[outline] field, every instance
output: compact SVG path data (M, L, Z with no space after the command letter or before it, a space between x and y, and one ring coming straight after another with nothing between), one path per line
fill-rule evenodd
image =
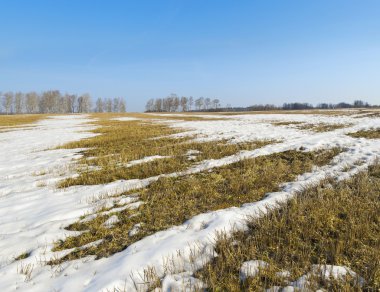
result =
M49 115L0 116L0 245L0 291L143 291L156 289L160 291L264 291L279 291L283 288L315 291L321 289L340 291L379 291L380 284L380 113L374 110L314 111L242 112L238 113L128 114Z

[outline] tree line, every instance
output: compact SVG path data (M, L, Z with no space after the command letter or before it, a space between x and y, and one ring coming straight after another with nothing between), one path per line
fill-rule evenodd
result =
M352 103L341 102L336 104L330 103L320 103L315 106L309 103L301 103L297 102L293 103L285 103L281 106L277 106L272 104L258 104L246 107L232 107L231 105L218 109L218 111L225 112L253 111L262 111L285 110L300 110L323 109L338 109L361 108L376 108L380 106L376 105L371 105L367 102L361 100L357 100ZM215 111L213 110L207 110L210 111Z
M320 103L315 106L309 103L302 103L298 102L290 103L285 103L280 106L272 104L258 104L245 107L234 107L228 104L224 107L221 107L220 100L215 98L215 99L206 98L202 97L195 99L192 96L188 97L180 97L175 94L171 94L169 97L163 98L149 99L146 104L146 112L185 112L190 111L213 112L227 112L250 111L261 111L284 110L297 110L320 109L337 109L360 108L369 108L380 107L376 105L371 105L367 102L360 100L356 100L352 103L342 102L336 104L330 103Z
M184 112L196 110L199 111L206 110L217 110L221 107L220 100L216 98L213 99L209 98L200 97L195 99L192 96L188 97L184 96L180 97L176 94L172 94L165 98L149 99L146 104L145 108L146 112Z
M299 110L322 109L338 109L361 108L378 108L378 105L371 105L367 102L361 101L362 100L357 100L352 103L341 102L336 104L330 103L320 103L315 106L309 103L301 103L297 102L293 103L284 103L281 107L273 104L258 104L246 107L232 107L230 104L225 107L220 108L217 110L212 109L206 110L201 110L210 112L214 111L227 112L252 111L262 111L285 110Z
M70 94L67 93L63 94L58 90L49 90L40 93L34 92L29 92L25 93L19 92L10 92L0 93L0 114L17 114L56 113L77 113L100 112L126 112L126 105L123 98L98 98L93 106L92 97L87 93L82 95Z

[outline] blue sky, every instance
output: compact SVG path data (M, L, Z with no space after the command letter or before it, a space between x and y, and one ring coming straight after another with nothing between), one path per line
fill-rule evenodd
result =
M143 111L146 99L166 96L172 93L188 96L218 98L225 104L244 106L259 103L276 103L302 101L311 103L349 101L359 98L372 103L380 103L380 0L296 0L226 1L222 0L152 1L139 0L133 1L63 0L48 1L34 0L0 0L1 21L0 32L0 91L17 90L21 91L58 89L63 92L88 93L95 97L125 97L129 111Z

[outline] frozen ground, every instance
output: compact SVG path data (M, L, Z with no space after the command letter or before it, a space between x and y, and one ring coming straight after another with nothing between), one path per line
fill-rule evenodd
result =
M159 177L141 180L117 181L107 185L70 187L64 190L56 190L55 183L61 179L74 174L71 167L79 156L79 150L51 150L57 145L92 136L89 130L93 127L85 123L90 120L85 116L54 117L40 122L33 127L0 133L0 291L11 291L16 289L28 291L95 291L118 288L129 291L134 289L144 268L154 266L159 273L163 273L162 265L169 256L173 260L175 272L186 272L193 268L184 261L190 253L196 250L204 253L196 264L200 264L212 256L212 238L216 230L229 230L233 227L244 228L244 220L247 215L257 216L267 206L273 206L275 202L287 200L294 192L308 184L317 182L327 175L344 178L365 168L380 156L380 141L352 138L344 134L360 130L380 127L380 118L346 116L298 115L255 115L223 116L224 120L206 121L166 121L169 125L189 130L179 135L196 135L199 140L229 139L233 142L248 141L259 139L274 139L282 142L251 151L246 151L217 160L208 160L182 173L167 174L173 176L197 172L232 163L242 159L293 149L303 149L310 150L340 146L347 150L335 158L332 164L302 175L296 181L285 184L282 192L269 194L261 201L242 206L198 215L181 225L155 234L135 243L125 250L108 258L95 261L91 258L68 262L54 268L44 265L45 261L63 254L51 252L52 242L70 233L62 228L79 219L81 215L91 212L96 205L108 203L104 194L114 194L133 188L146 186ZM323 133L299 130L293 126L273 126L272 122L289 121L312 123L352 124L350 127ZM32 255L23 260L13 261L22 252L28 252ZM178 275L164 281L167 289ZM184 273L189 281L196 281Z

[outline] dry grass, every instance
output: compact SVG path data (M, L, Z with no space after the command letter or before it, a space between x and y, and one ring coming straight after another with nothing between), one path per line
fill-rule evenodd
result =
M15 258L16 261L28 258L30 256L30 252L23 252L23 253L16 257Z
M171 135L181 132L162 124L146 120L118 121L110 119L116 115L95 115L100 120L94 123L100 127L94 131L98 136L67 144L63 148L89 148L83 152L84 157L80 161L80 169L78 177L66 179L59 184L60 188L75 185L89 185L107 183L121 179L140 179L184 170L195 163L207 159L215 159L234 154L243 150L252 150L274 142L272 141L256 141L236 144L228 143L228 141L210 142L194 142L190 137L182 138L171 137ZM165 156L166 158L132 166L127 165L132 161L155 155ZM191 161L186 153L190 150L200 151L199 155L194 155ZM146 117L146 114L129 114L128 117Z
M351 126L350 124L303 124L296 127L299 129L306 130L310 130L316 132L326 132L333 131L339 129L345 128Z
M376 118L380 117L380 112L378 111L374 111L376 112L361 112L364 114L362 115L354 118L359 118L357 119L369 117L372 118Z
M359 131L358 132L347 134L350 136L356 138L376 139L380 139L380 128L376 129L375 129Z
M120 221L110 227L105 227L104 223L113 213L98 216L94 219L86 222L78 222L69 226L67 230L84 231L81 235L68 237L64 240L56 243L55 250L62 250L72 248L76 248L73 252L57 262L95 254L98 258L108 256L123 250L133 243L158 231L180 224L198 214L206 212L240 205L262 199L265 193L279 190L281 183L294 180L297 175L310 171L314 165L326 165L340 150L334 149L315 152L290 151L241 161L224 167L218 168L211 172L207 172L176 178L161 178L139 193L139 198L143 203L138 208L133 210L128 209L115 213ZM105 239L102 243L96 246L87 248L79 248L100 239ZM139 231L133 234L129 232L140 224Z
M48 115L40 114L32 114L28 115L0 115L0 130L22 126L28 124L34 123L44 118L48 117Z
M348 277L342 280L326 279L317 275L310 281L310 288L313 292L319 288L335 291L379 291L380 284L380 166L378 163L367 172L363 172L351 179L338 183L332 180L326 180L316 187L307 189L288 202L280 205L278 211L273 211L258 220L249 220L249 230L245 232L237 232L230 236L222 234L218 237L216 247L217 257L194 275L206 283L210 291L260 291L275 286L284 286L310 271L312 264L329 264L349 267L367 281L361 288L356 277ZM239 270L243 262L250 260L262 260L268 263L269 267L261 270L257 276L241 281L239 277ZM289 271L289 276L279 276L276 272Z
M282 121L280 122L273 122L270 124L277 126L285 126L298 125L303 124L303 122L291 121Z
M303 130L310 130L314 132L326 132L335 130L348 127L352 125L350 124L328 124L324 123L314 124L310 124L302 122L292 121L282 121L278 122L272 122L271 124L275 126L293 126L298 129Z

